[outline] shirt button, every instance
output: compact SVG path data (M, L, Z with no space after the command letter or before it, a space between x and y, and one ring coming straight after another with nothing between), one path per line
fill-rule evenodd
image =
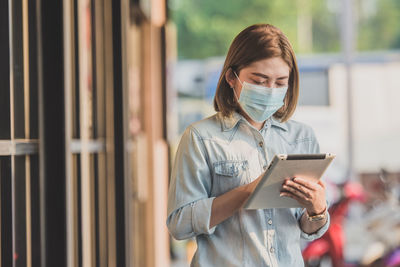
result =
M270 249L271 254L272 253L276 252L275 251L275 250L272 246Z
M263 141L260 141L259 144L260 147L263 147Z
M269 226L270 225L272 225L272 220L270 218L268 221Z

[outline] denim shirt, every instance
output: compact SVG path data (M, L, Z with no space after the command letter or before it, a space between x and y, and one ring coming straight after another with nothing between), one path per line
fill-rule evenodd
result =
M232 216L216 226L209 228L212 203L214 198L239 186L252 182L264 171L275 154L319 153L319 146L312 129L305 125L291 120L283 124L272 117L268 119L261 130L256 130L241 114L235 113L230 117L223 117L221 112L191 125L185 130L180 142L172 171L168 197L168 211L167 226L172 236L177 239L187 239L196 236L197 250L192 260L191 266L297 266L304 266L300 245L300 238L312 241L324 234L329 227L329 214L327 223L315 233L309 235L300 229L300 219L304 211L300 208L263 209L253 210L241 209Z

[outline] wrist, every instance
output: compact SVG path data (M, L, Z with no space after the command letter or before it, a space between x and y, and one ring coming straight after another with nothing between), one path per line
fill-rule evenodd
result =
M316 209L306 209L307 215L311 216L320 215L325 213L327 209L326 205L324 208Z
M309 213L306 209L306 217L308 221L312 222L321 221L326 219L327 208L325 208L322 212L318 213Z

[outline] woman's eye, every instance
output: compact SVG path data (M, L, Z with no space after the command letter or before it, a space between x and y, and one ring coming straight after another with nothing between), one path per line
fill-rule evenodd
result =
M261 81L253 80L253 83L259 85L265 84L264 83L264 81Z
M288 84L278 83L280 84L276 84L278 88L282 87L286 87L287 85Z

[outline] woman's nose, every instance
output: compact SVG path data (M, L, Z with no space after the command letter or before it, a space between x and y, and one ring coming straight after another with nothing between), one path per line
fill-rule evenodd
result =
M274 82L269 80L266 82L266 86L269 88L274 88Z

